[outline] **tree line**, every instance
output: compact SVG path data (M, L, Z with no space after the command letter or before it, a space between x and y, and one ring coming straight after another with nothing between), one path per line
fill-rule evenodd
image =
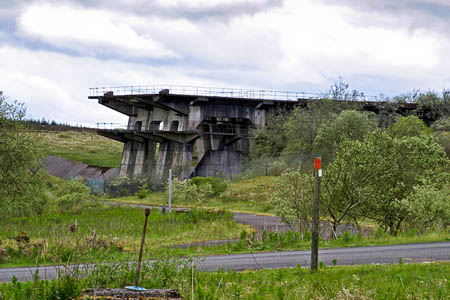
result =
M362 104L328 99L313 102L306 108L297 108L292 111L278 110L268 118L266 128L257 131L251 155L255 157L274 157L299 153L322 157L325 163L323 172L321 206L321 215L329 221L335 234L341 223L353 223L357 225L366 220L371 220L377 223L383 231L394 235L403 230L411 229L426 230L433 227L448 227L450 223L450 94L444 91L442 94L431 92L402 95L396 101L404 100L412 101L420 106L435 107L432 113L436 120L430 127L416 115L403 116L393 113L377 115L371 112L362 111ZM273 199L277 213L285 221L301 231L309 230L312 206L312 177L309 173L294 169L288 169L278 179L277 187ZM345 92L347 85L339 91Z

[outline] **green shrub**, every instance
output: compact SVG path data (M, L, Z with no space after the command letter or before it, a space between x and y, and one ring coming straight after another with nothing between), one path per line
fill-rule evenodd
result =
M198 187L202 185L209 184L211 185L212 191L212 195L210 196L218 196L222 193L227 189L227 183L220 178L208 177L193 177L189 182L190 184L194 184Z
M201 203L205 201L214 194L212 188L211 184L207 183L196 185L191 183L187 181L180 181L174 178L172 186L172 198L175 203L184 203L197 204Z
M62 133L58 135L58 138L66 139L70 139L73 137L69 134L65 133Z
M146 183L139 191L135 193L135 197L136 196L141 199L144 199L148 197L149 193L148 185Z
M85 179L81 178L72 179L68 181L54 178L50 189L55 207L53 207L61 213L64 212L80 213L84 209L89 209L98 207L100 203L97 198L90 193L90 189L85 183Z

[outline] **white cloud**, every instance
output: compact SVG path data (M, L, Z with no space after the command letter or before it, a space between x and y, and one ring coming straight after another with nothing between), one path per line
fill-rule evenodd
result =
M283 6L248 14L241 14L225 21L219 18L196 19L178 16L172 17L166 14L136 14L75 6L67 1L57 5L38 2L26 8L18 20L19 36L16 46L0 46L0 64L2 68L0 75L0 89L12 97L26 102L33 116L65 121L89 123L102 122L125 122L125 117L88 99L88 88L98 86L165 84L209 86L323 92L340 76L353 87L371 94L394 95L414 88L438 90L450 84L450 76L447 71L450 67L450 42L447 36L431 27L411 30L406 26L400 26L392 18L379 12L365 11L346 6L333 6L310 0L286 0ZM172 1L173 5L221 6L225 1ZM49 51L24 48L32 38L57 48ZM76 57L68 55L74 51L84 55ZM253 4L270 2L254 0ZM163 59L156 64L154 58ZM234 3L245 3L240 0Z
M31 6L20 16L18 26L20 34L29 38L33 38L59 48L75 51L84 54L108 54L112 53L124 57L145 57L158 59L169 58L179 58L178 54L171 50L166 48L162 43L153 39L150 32L145 35L140 35L128 24L122 20L122 16L118 13L114 13L107 11L93 10L70 6L59 6L48 4L36 4Z
M106 85L119 86L132 84L136 85L174 83L182 85L216 86L221 85L211 79L193 78L182 69L174 68L154 67L117 61L106 61L84 57L73 57L62 54L42 51L32 51L9 46L0 46L0 64L2 68L0 75L0 89L12 99L16 99L25 103L32 117L51 119L61 122L83 123L112 122L126 123L127 117L99 104L94 100L88 100L89 87L101 87Z

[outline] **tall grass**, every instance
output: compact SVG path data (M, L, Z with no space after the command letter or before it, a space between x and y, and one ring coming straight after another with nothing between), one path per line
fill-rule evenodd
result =
M449 263L382 265L348 266L342 267L321 267L318 272L312 273L307 269L300 267L289 269L278 269L240 272L222 271L212 273L192 271L191 266L192 262L188 260L177 260L163 259L152 263L144 263L141 273L140 286L147 288L171 288L178 289L184 299L192 299L192 289L195 298L200 300L259 299L275 300L284 299L323 299L348 300L378 299L382 300L397 299L449 299L450 295ZM135 264L119 263L99 265L90 270L76 271L55 281L41 281L37 274L34 281L29 283L20 283L14 280L12 283L0 284L0 290L8 300L31 299L74 299L80 296L82 290L86 288L122 288L133 283L136 270Z
M136 258L142 235L144 216L143 210L138 208L111 207L88 211L84 211L78 214L64 213L57 213L25 218L9 218L0 220L0 239L4 241L2 248L6 249L9 259L3 261L3 265L28 265L74 261L97 261L112 260L120 258ZM194 210L183 213L169 213L164 215L158 210L152 210L148 222L145 252L146 257L151 257L168 251L168 247L175 245L199 241L237 238L245 226L233 222L231 213L207 213L203 211Z

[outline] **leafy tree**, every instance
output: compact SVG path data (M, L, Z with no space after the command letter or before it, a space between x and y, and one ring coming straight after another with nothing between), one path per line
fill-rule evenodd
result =
M419 223L420 225L420 231L424 231L432 227L439 226L445 227L450 225L450 185L441 186L441 187L435 184L425 185L415 186L411 194L401 201L400 205L407 211L408 215L405 221L409 227L416 228Z
M448 117L443 117L437 120L431 127L433 130L434 131L445 131L450 132L450 116L446 116Z
M432 129L439 142L445 150L447 154L447 155L450 159L450 116L449 116L438 119L431 127Z
M367 193L371 191L366 188L374 181L376 175L373 171L378 163L376 157L377 153L374 153L374 149L360 140L353 140L347 139L338 145L335 159L324 170L321 204L322 216L328 216L331 223L333 233L335 237L339 225L345 220L350 221L351 219L356 221L359 216L359 208L369 199Z
M377 122L375 114L353 110L345 110L338 115L331 118L323 123L319 128L313 144L313 149L314 153L333 153L337 147L342 141L347 139L352 140L362 140L365 135L370 132L375 130L377 127Z
M448 161L442 148L431 135L416 137L393 138L385 133L378 132L369 136L365 142L358 146L370 149L365 155L377 162L370 171L373 179L363 190L367 198L363 207L363 216L376 220L385 231L389 230L390 234L397 234L403 222L409 215L408 210L400 203L413 192L413 187L439 182L443 176ZM358 156L353 159L360 159Z
M282 153L287 154L299 153L312 154L314 151L313 145L320 128L323 124L334 121L334 120L338 114L345 110L352 109L358 109L362 105L358 102L344 102L327 99L318 100L310 102L306 108L299 107L294 110L290 118L286 122L285 127L287 139L286 147Z
M421 92L417 98L413 101L419 105L418 110L421 114L421 118L432 121L440 118L444 116L448 116L450 113L450 90L443 90L441 95L433 91L422 93Z
M339 147L334 161L324 170L324 186L323 205L335 226L344 219L360 217L374 219L385 230L395 235L401 227L402 223L411 216L412 208L404 205L402 201L409 198L415 188L440 183L446 177L445 168L449 165L442 147L430 136L394 138L384 132L378 130L368 135L363 141L356 140L343 142Z
M423 135L427 135L431 134L431 130L422 120L415 116L408 116L406 117L402 117L398 119L395 123L388 128L390 135L395 138L408 137L418 136Z
M44 154L41 146L26 131L22 122L26 114L26 110L23 103L14 102L8 103L6 97L0 92L0 210L4 213L10 215L23 215L31 213L40 213L46 200L46 196L44 192L44 182L43 178L45 174L42 167L41 160Z
M286 144L287 138L285 130L285 123L290 114L287 110L279 109L272 113L267 117L266 124L265 128L259 129L257 130L254 138L255 142L252 146L252 155L258 157L275 157L280 155L284 148Z
M272 200L277 215L281 217L282 221L289 225L293 230L297 230L300 232L304 232L310 228L312 209L312 199L313 191L312 176L301 172L301 169L295 170L287 170L276 180L275 191Z

